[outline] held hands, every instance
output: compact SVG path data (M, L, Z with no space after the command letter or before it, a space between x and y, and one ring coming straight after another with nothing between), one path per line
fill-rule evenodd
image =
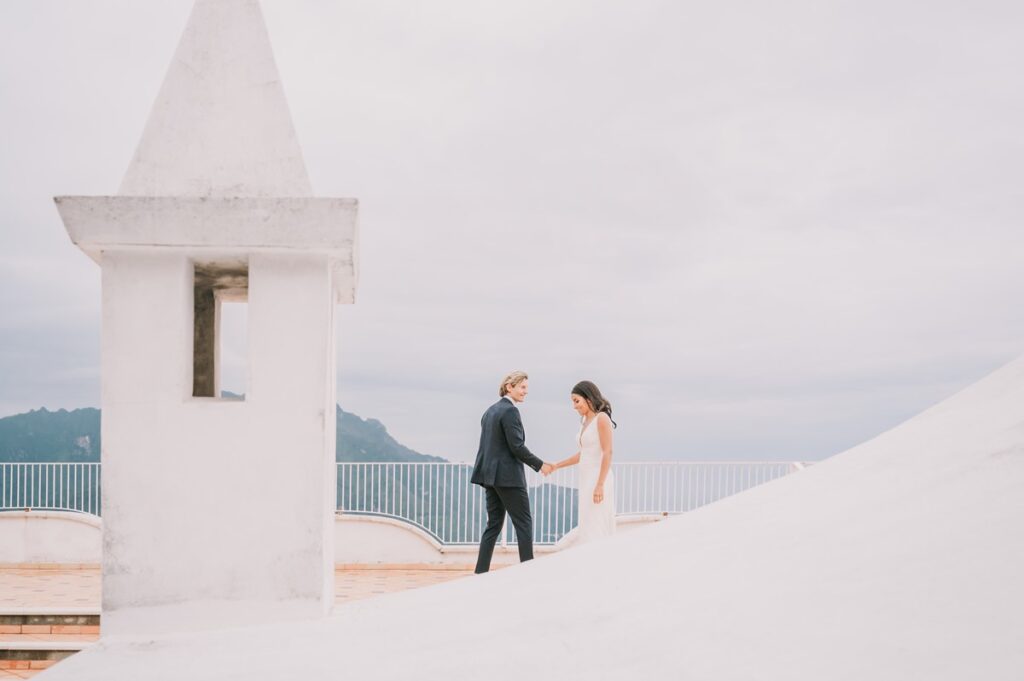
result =
M548 463L543 463L540 471L542 475L547 476L551 474L556 468L554 464Z
M593 496L593 501L595 504L599 504L603 502L604 496L604 492L603 485L599 485L594 489Z

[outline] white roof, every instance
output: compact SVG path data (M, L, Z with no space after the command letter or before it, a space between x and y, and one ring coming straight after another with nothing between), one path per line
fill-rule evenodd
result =
M290 679L679 679L815 681L1017 679L1024 666L1024 493L1024 357L886 434L811 468L648 528L483 576L353 603L321 621L161 637L144 641L109 640L58 665L46 677L51 680Z

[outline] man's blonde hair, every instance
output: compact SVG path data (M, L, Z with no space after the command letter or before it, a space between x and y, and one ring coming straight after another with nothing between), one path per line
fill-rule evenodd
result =
M502 381L499 388L499 396L503 397L507 395L509 386L514 387L521 383L524 380L528 379L526 372L520 371L513 371L505 376Z

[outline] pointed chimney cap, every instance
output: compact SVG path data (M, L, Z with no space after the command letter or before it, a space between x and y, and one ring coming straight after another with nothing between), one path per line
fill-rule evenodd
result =
M134 156L118 192L126 196L297 197L313 195L258 0L197 0L152 110Z

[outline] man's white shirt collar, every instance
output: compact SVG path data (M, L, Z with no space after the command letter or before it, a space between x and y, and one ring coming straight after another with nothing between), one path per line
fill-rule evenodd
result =
M507 394L503 396L503 398L509 400L512 404L514 406L518 408L518 403L508 395Z

